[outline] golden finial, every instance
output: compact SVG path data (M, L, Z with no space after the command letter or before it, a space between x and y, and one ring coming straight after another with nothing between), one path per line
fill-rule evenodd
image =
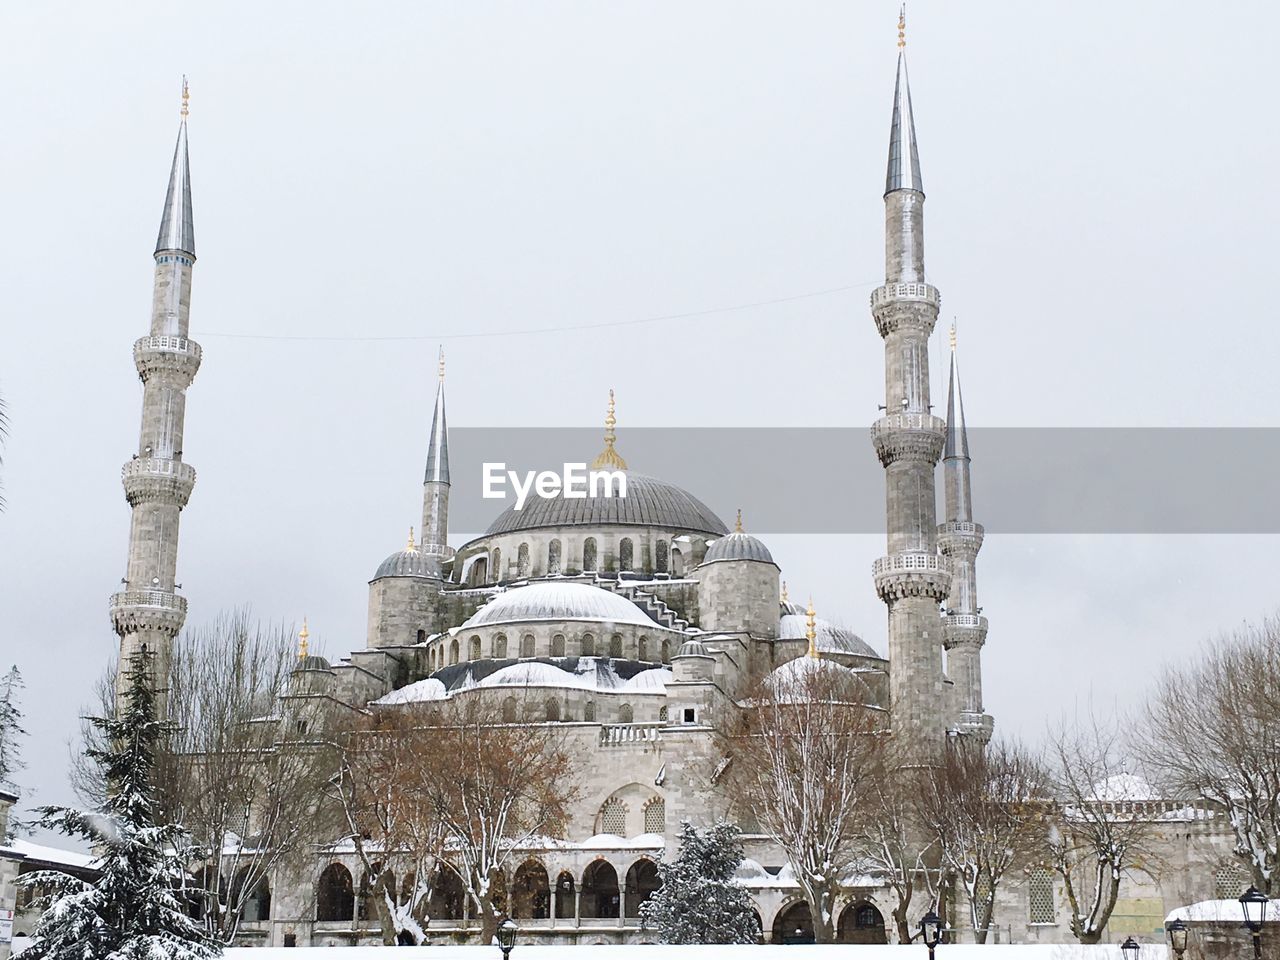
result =
M897 44L900 50L906 46L905 35L906 20L905 11L905 2L900 6L900 14L898 24L898 40Z
M445 357L443 347L442 345L439 349L438 366L438 377L440 382L443 382L445 377Z
M298 656L300 660L305 659L308 655L308 641L310 636L307 624L307 620L304 616L304 623L298 635L299 641L299 651Z
M808 653L808 657L817 658L818 654L816 644L816 614L810 596L806 616L806 636L809 644Z
M781 599L783 603L789 602L788 589L786 581L783 581L782 584Z
M949 337L950 347L952 352L955 352L957 345L957 328L954 319L950 327Z
M406 550L411 551L416 550L416 547L414 537L414 529L412 525L409 530L407 545Z
M741 508L738 508L737 513L734 531L736 533L743 533L744 531L742 513Z
M610 388L608 406L605 421L605 429L604 438L605 448L592 464L592 469L604 469L627 470L627 463L619 456L614 448L616 440L615 429L616 424L614 391Z
M182 85L182 102L180 112L181 119L185 121L189 113L189 90L187 77L183 74Z

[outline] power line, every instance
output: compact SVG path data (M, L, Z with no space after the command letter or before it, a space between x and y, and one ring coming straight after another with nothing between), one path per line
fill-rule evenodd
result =
M224 333L200 331L199 336L232 339L288 341L347 342L435 341L532 335L618 327L700 317L803 300L878 285L881 281L877 280L859 284L852 284L778 298L694 311L614 321L499 331L490 331L421 335L353 336L285 335Z

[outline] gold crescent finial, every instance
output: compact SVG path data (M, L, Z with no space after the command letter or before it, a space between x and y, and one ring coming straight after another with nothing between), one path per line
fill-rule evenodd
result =
M592 462L592 469L602 469L627 470L627 464L617 453L615 449L616 436L615 431L616 422L614 389L610 388L609 393L609 398L605 423L604 441L605 447L599 456Z
M438 366L438 377L440 382L443 382L445 378L445 356L443 346L439 347Z
M744 531L742 513L742 509L738 507L735 525L734 532L739 533L743 533Z
M185 121L189 113L189 89L187 77L183 74L182 85L182 100L180 112L181 119Z
M900 6L900 14L898 24L898 40L897 45L900 50L905 47L906 43L905 38L906 18L905 9L905 2Z
M308 655L308 643L310 634L308 629L306 616L304 619L304 623L298 635L299 641L299 651L298 656L300 660L305 659Z
M414 551L416 548L414 537L414 527L410 525L407 544L406 550L410 551Z
M806 616L806 636L809 644L808 653L808 657L817 658L818 654L816 644L816 615L811 598L810 596Z
M954 319L950 327L949 338L951 351L955 352L957 345L957 328Z

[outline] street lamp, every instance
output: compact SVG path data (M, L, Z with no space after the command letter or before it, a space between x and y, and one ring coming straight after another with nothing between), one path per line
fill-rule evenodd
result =
M1253 938L1255 959L1261 960L1261 933L1266 917L1266 912L1269 901L1268 897L1251 885L1239 899L1243 910L1245 927L1251 932Z
M1188 937L1188 931L1185 922L1180 919L1175 919L1166 924L1165 928L1169 938L1171 947L1177 958L1181 959L1187 947Z
M518 928L516 923L508 916L497 926L496 938L503 955L504 960L508 958L514 947Z
M1131 935L1120 945L1124 960L1137 960L1140 950L1140 946Z
M930 960L934 959L934 950L941 941L942 931L942 921L932 909L920 919L921 936L928 949Z

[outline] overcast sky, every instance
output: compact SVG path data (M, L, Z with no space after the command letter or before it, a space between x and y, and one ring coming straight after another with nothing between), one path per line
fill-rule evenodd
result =
M302 619L331 656L364 644L368 577L417 520L437 344L447 348L452 426L598 425L607 389L617 389L620 452L629 426L859 426L870 424L883 397L883 348L866 303L883 274L882 197L895 56L896 2L307 3L5 4L0 10L0 190L0 385L13 421L2 473L8 509L0 518L0 660L18 662L28 682L29 769L20 779L44 802L67 800L65 742L116 642L105 608L124 571L129 517L118 469L135 449L141 396L130 345L148 330L153 249L176 128L180 75L191 76L190 138L197 246L191 330L206 352L188 402L185 454L200 476L183 521L179 573L195 625L246 602L264 619ZM1148 2L1027 4L912 2L908 50L927 204L927 269L961 328L968 421L975 426L1272 426L1276 419L1275 243L1279 10L1259 1L1222 7ZM1206 637L1275 607L1275 537L989 536L979 560L979 591L992 628L983 659L987 705L1000 730L1032 737L1079 698L1136 699L1161 663L1192 657ZM880 536L771 536L768 542L795 594L884 649L885 615L869 577ZM786 298L787 302L587 332L520 332L682 314ZM821 450L778 450L799 471L823 475ZM982 449L974 449L975 509L983 519ZM693 491L725 513L712 490Z

